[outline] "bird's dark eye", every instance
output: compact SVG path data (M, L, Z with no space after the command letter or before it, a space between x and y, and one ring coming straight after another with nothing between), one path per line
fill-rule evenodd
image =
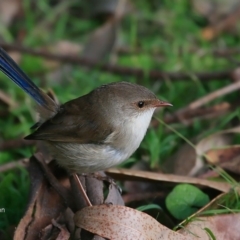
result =
M143 101L139 101L138 104L138 106L139 108L143 108L145 104Z

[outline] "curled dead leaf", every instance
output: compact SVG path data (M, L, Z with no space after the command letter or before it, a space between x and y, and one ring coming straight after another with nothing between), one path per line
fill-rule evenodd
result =
M234 134L239 134L240 132L240 127L235 127L235 128L224 130L211 135L206 138L203 139L199 142L197 146L198 153L199 157L204 156L208 163L217 165L225 169L238 173L240 172L239 161L240 163L240 145L234 145L230 146Z

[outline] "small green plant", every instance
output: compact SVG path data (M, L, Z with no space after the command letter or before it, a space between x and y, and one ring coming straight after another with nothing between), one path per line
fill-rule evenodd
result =
M183 220L188 217L194 213L201 207L202 207L207 204L210 200L208 196L196 187L192 185L188 184L178 184L167 197L166 200L166 204L167 208L169 211L176 219Z

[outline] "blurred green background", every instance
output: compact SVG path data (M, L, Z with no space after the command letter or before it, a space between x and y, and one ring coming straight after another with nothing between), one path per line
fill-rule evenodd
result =
M0 0L0 42L15 46L24 46L30 49L36 49L54 54L64 54L69 56L80 57L102 64L110 64L124 67L137 68L144 70L144 77L122 74L115 74L97 67L91 68L83 64L60 63L55 61L12 50L8 51L36 84L45 90L52 89L61 103L80 96L102 84L118 81L126 81L139 83L154 91L161 99L169 101L174 107L162 110L156 114L162 119L167 115L175 112L197 99L230 83L233 79L213 79L201 80L196 73L202 73L236 69L240 60L238 53L222 57L216 52L228 49L238 49L240 37L238 18L229 26L222 29L218 24L231 13L237 5L237 1L224 1L156 0L102 1L98 0L84 1L75 0L65 1L49 1L16 0L8 1ZM0 73L0 90L9 96L14 104L10 105L0 104L0 143L9 140L18 139L30 133L30 128L36 121L35 107L32 100L12 82ZM5 213L0 213L0 229L8 232L16 226L25 210L28 201L29 187L29 178L26 170L20 167L11 171L0 172L0 209L5 208ZM154 170L159 170L164 162L182 146L184 140L161 124L150 128L138 151L122 166L130 167L139 159L145 162ZM239 121L239 111L236 107L231 113L217 117L203 120L197 117L188 126L181 121L171 124L178 132L190 140L200 135L221 130L232 126ZM36 148L29 146L0 151L0 165L30 157ZM176 73L180 72L185 73L188 79L174 80L167 76L161 79L153 79L148 76L151 70ZM236 103L240 97L238 91L229 95L220 97L205 106L209 106L223 102Z

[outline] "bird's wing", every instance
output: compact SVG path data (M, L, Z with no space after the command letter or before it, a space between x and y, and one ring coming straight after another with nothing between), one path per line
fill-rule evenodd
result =
M48 120L44 123L34 132L24 139L41 140L63 142L89 143L103 143L107 138L113 131L111 124L110 124L102 120L104 116L100 116L98 111L98 114L96 114L91 110L91 106L87 105L82 106L75 103L73 105L73 101L63 105L59 112L52 118Z

